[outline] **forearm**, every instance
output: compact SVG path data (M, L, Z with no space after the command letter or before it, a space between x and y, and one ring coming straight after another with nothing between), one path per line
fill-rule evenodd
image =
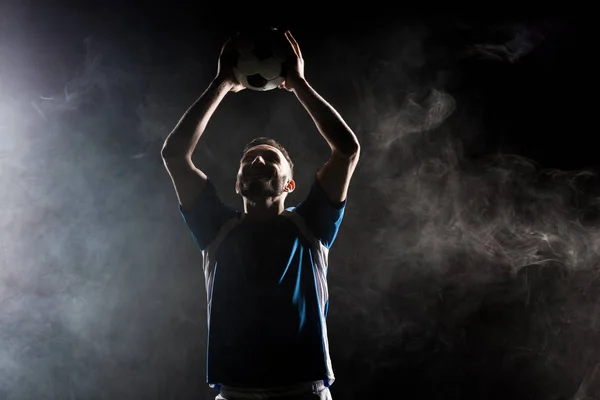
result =
M311 117L323 137L327 142L332 150L337 152L343 155L352 156L358 153L360 146L356 136L336 110L324 99L304 80L299 84L294 86L294 93Z
M210 119L218 106L230 89L230 84L215 79L204 92L183 115L173 130L166 139L163 146L162 153L163 158L175 158L184 157L191 158L193 152Z

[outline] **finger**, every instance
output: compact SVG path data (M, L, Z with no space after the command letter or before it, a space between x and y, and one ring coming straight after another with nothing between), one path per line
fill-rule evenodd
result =
M290 50L291 48L291 54L292 52L294 57L299 57L296 49L293 42L288 36L286 31L284 34L285 37L289 45Z
M298 44L294 37L292 35L290 31L286 31L286 35L288 38L288 39L292 44L297 55L301 58L302 56L299 45Z
M298 56L298 51L297 44L294 38L292 37L290 32L286 30L285 35L293 50L296 55Z
M235 57L235 53L232 45L232 41L230 37L223 45L219 56L221 60L225 60L227 62L231 62Z
M295 49L297 49L298 46L296 41L289 30L287 30L286 32L285 30L285 35L290 42L294 48Z
M224 53L229 48L232 41L230 36L224 43L221 48L221 53Z

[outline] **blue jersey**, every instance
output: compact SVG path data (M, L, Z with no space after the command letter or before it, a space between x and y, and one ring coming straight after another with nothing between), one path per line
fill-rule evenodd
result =
M326 321L328 309L328 291L327 286L328 252L336 237L343 217L346 201L336 204L331 203L316 179L306 199L294 207L289 207L281 214L267 221L252 221L245 219L243 213L227 206L220 200L213 183L209 180L205 189L189 210L179 209L202 253L208 304L207 384L218 389L221 384L242 387L268 387L322 380L330 387L334 379L329 350Z

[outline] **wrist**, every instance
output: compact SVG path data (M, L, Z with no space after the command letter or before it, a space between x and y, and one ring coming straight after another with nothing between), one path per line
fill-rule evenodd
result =
M234 86L234 84L229 80L221 76L218 76L213 79L210 86L219 91L223 91L227 92L231 90Z
M295 78L291 83L291 90L295 93L306 91L310 86L307 81L306 78L302 77L303 78Z

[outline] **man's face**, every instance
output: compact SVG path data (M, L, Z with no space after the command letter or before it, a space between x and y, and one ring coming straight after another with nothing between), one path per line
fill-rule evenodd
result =
M288 183L291 173L291 169L289 164L281 152L275 147L268 145L258 145L250 149L245 153L240 162L240 166L237 177L236 192L247 198L258 197L277 197L289 190Z

